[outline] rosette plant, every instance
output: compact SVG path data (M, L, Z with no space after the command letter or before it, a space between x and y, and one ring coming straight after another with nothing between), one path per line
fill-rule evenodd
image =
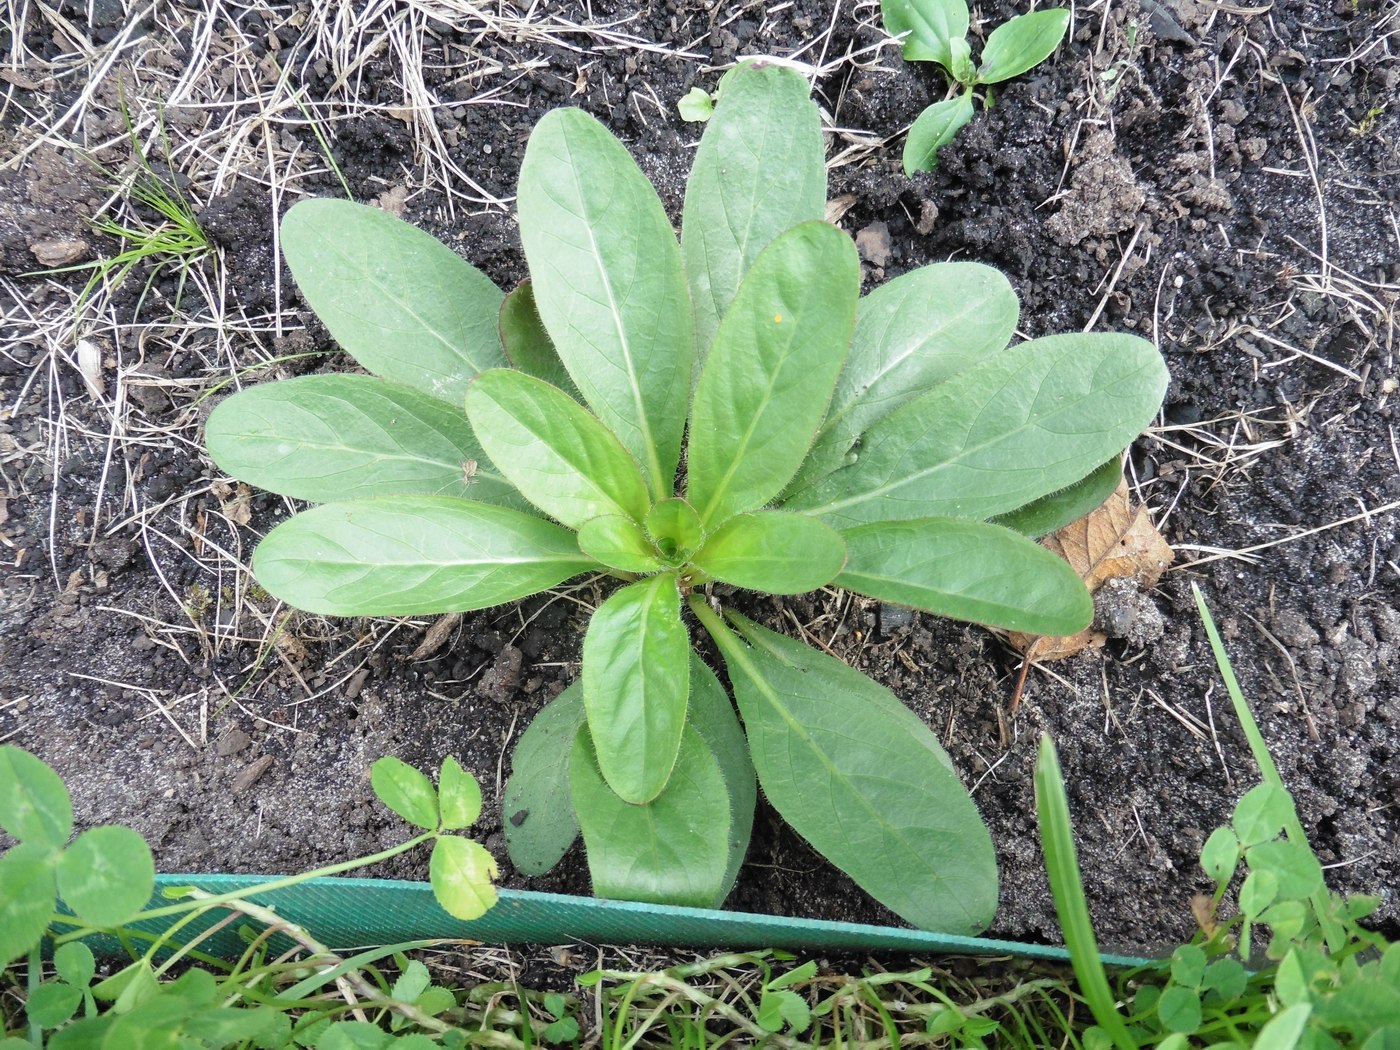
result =
M370 374L323 374L254 386L221 403L207 422L210 455L231 475L314 505L277 526L259 544L252 564L262 587L293 605L318 614L410 616L481 609L527 597L585 573L617 578L585 630L580 678L539 713L516 747L501 817L515 867L529 874L549 869L582 831L595 892L605 897L716 906L729 892L748 843L758 784L783 818L872 895L915 925L967 934L986 927L997 903L995 856L988 832L935 735L888 691L837 659L724 608L727 587L787 596L830 585L919 609L1026 632L1071 633L1088 623L1092 602L1075 573L1028 537L1088 510L1114 487L1121 452L1155 415L1167 381L1160 355L1140 338L1111 334L1054 336L1011 345L1019 302L1000 273L973 263L941 263L910 272L861 297L861 266L850 238L823 220L826 186L819 116L798 73L757 63L735 71L699 146L685 196L679 241L657 194L619 141L583 111L551 111L534 129L521 168L517 207L530 280L507 295L437 240L383 213L344 201L310 200L291 208L282 225L282 247L303 294L337 340ZM690 645L694 631L713 638L738 706Z

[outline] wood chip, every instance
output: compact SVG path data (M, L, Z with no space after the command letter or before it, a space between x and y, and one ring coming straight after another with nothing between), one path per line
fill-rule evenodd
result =
M30 250L40 265L48 268L64 266L85 259L90 253L90 246L85 239L78 237L53 237L38 241L30 245Z
M436 620L426 633L423 640L410 656L410 660L419 660L427 658L435 654L444 646L462 618L462 612L444 614Z
M103 393L102 378L101 349L93 340L81 339L76 346L76 364L90 395L95 399L100 399Z
M231 791L233 795L238 795L252 787L267 771L275 761L271 755L264 755L242 770L234 780Z

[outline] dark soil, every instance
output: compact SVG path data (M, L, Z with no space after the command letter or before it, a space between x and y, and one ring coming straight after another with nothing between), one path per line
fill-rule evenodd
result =
M1207 888L1196 853L1257 775L1217 679L1189 591L1199 581L1220 621L1241 679L1335 889L1381 895L1380 921L1396 932L1400 904L1400 546L1396 299L1400 291L1400 28L1393 2L1281 0L1255 7L1191 0L1078 7L1069 40L1047 64L1005 87L927 175L903 177L896 134L945 89L940 73L881 50L876 5L698 3L598 3L557 12L575 25L611 23L652 50L559 26L543 36L433 20L417 39L443 153L477 184L441 181L403 104L401 55L381 45L345 85L303 9L258 4L212 22L218 40L271 83L286 68L324 121L335 161L357 199L382 202L442 237L505 288L524 275L509 199L530 127L551 106L581 105L625 140L676 216L699 126L680 121L674 102L739 55L764 52L824 65L814 89L832 125L830 197L865 250L867 287L929 261L965 257L1003 268L1022 297L1024 336L1092 328L1134 331L1158 342L1173 375L1161 425L1131 449L1130 477L1179 559L1151 594L1117 588L1099 609L1104 646L1033 671L1018 710L1007 711L1020 658L994 634L832 592L759 604L751 611L779 631L801 626L899 695L937 731L975 796L999 850L1003 883L995 936L1058 940L1035 829L1031 776L1039 733L1054 735L1065 767L1091 907L1107 948L1146 953L1191 935L1191 896ZM481 777L489 805L479 829L510 886L588 893L587 869L577 852L546 879L520 878L505 860L497 801L518 734L576 672L589 592L466 616L426 647L427 622L332 622L285 612L234 569L286 506L223 481L199 449L211 385L270 356L332 349L275 259L272 217L302 195L341 193L302 110L286 107L261 165L183 175L200 221L220 250L225 329L164 324L177 283L166 269L136 313L141 270L110 300L95 335L103 366L99 398L86 391L64 314L86 275L22 276L48 258L113 252L83 221L107 200L103 177L69 148L45 144L0 174L0 292L7 314L0 363L0 629L0 737L36 751L68 780L82 824L124 821L148 836L163 871L284 872L371 853L404 835L369 792L368 764L385 753L431 767L450 751ZM729 907L855 921L893 921L761 806L748 864ZM11 156L34 143L38 112L63 114L87 80L60 74L72 45L34 14L25 75L7 82L0 137ZM203 54L194 10L140 27L117 69L145 94ZM75 137L124 163L116 90L103 88ZM88 26L89 4L63 4L65 16L98 47L132 27L120 17ZM331 355L260 368L243 381L347 364ZM999 0L973 12L982 35L1018 9ZM412 855L376 874L424 878L426 856ZM172 140L203 111L170 109ZM298 156L296 179L268 178Z

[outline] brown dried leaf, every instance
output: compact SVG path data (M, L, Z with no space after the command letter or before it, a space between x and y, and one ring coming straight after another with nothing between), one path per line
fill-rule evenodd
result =
M1045 538L1043 545L1063 557L1084 580L1091 594L1096 592L1108 579L1133 578L1143 590L1154 586L1174 559L1174 553L1157 530L1143 507L1133 507L1129 500L1127 484L1125 480L1101 507ZM1101 647L1105 640L1101 633L1089 628L1075 635L1059 637L1010 634L1011 641L1033 661L1055 660L1074 655L1088 647Z

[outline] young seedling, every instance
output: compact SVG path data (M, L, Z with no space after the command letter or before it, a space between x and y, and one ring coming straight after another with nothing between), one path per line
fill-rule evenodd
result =
M939 148L948 144L974 116L973 97L975 88L987 86L990 106L992 86L1021 75L1045 60L1057 48L1067 29L1070 12L1064 9L1049 9L1018 15L996 27L988 36L978 64L973 62L968 36L970 15L965 0L880 0L885 30L900 39L905 60L937 62L950 80L956 94L925 109L913 123L906 138L902 162L906 175L935 170Z
M255 387L224 401L207 421L208 450L224 471L287 496L322 503L273 528L256 550L253 569L266 590L298 607L325 615L417 615L491 608L592 572L623 581L596 610L583 639L581 677L541 713L518 744L502 814L512 860L524 873L547 871L582 830L595 891L601 896L713 906L729 893L747 846L758 782L780 814L862 887L914 925L969 934L986 926L997 902L994 848L972 802L933 733L889 692L838 660L718 606L711 583L786 596L833 584L885 601L1018 630L1065 635L1088 623L1093 606L1076 573L1021 532L1052 529L1100 503L1114 487L1117 457L1157 412L1167 375L1153 346L1126 334L1060 335L1009 346L1019 306L1005 277L976 263L943 263L912 272L860 298L860 267L852 240L822 219L826 196L821 128L804 79L785 67L752 65L732 72L695 155L678 240L658 197L620 142L581 110L551 111L531 134L518 185L520 231L533 280L507 295L435 239L386 214L339 200L304 201L285 216L281 241L302 292L338 341L373 375L316 375ZM743 726L718 679L690 648L696 621L723 655Z
M60 777L37 757L11 744L0 746L0 827L18 843L0 856L0 970L26 957L30 984L26 1007L32 1046L41 1046L40 1032L58 1028L46 1044L52 1047L293 1045L287 1011L304 1008L315 989L353 971L314 938L255 900L265 894L370 865L431 842L430 875L434 895L446 913L467 921L479 917L496 902L496 863L482 845L453 833L474 824L483 805L479 785L452 757L443 760L436 787L427 775L390 756L373 764L370 784L383 803L423 833L376 854L217 896L190 887L164 892L174 903L151 908L155 869L149 847L137 832L115 824L89 828L74 838L71 799ZM256 987L259 972L234 969L221 986L212 973L196 968L171 981L165 974L197 952L203 939L226 912L244 915L292 938L314 957L331 959L318 974L273 997ZM389 1010L429 1031L444 1032L450 1027L433 1016L455 1002L405 961L400 979L388 995L367 982L355 983L355 991L374 1008ZM93 985L94 954L82 940L97 932L114 933L125 946L149 943L125 968ZM41 983L43 942L52 940L58 980ZM164 919L164 932L152 935L145 924ZM232 1009L234 998L263 1006ZM333 1029L332 1013L317 1013L312 1013Z

